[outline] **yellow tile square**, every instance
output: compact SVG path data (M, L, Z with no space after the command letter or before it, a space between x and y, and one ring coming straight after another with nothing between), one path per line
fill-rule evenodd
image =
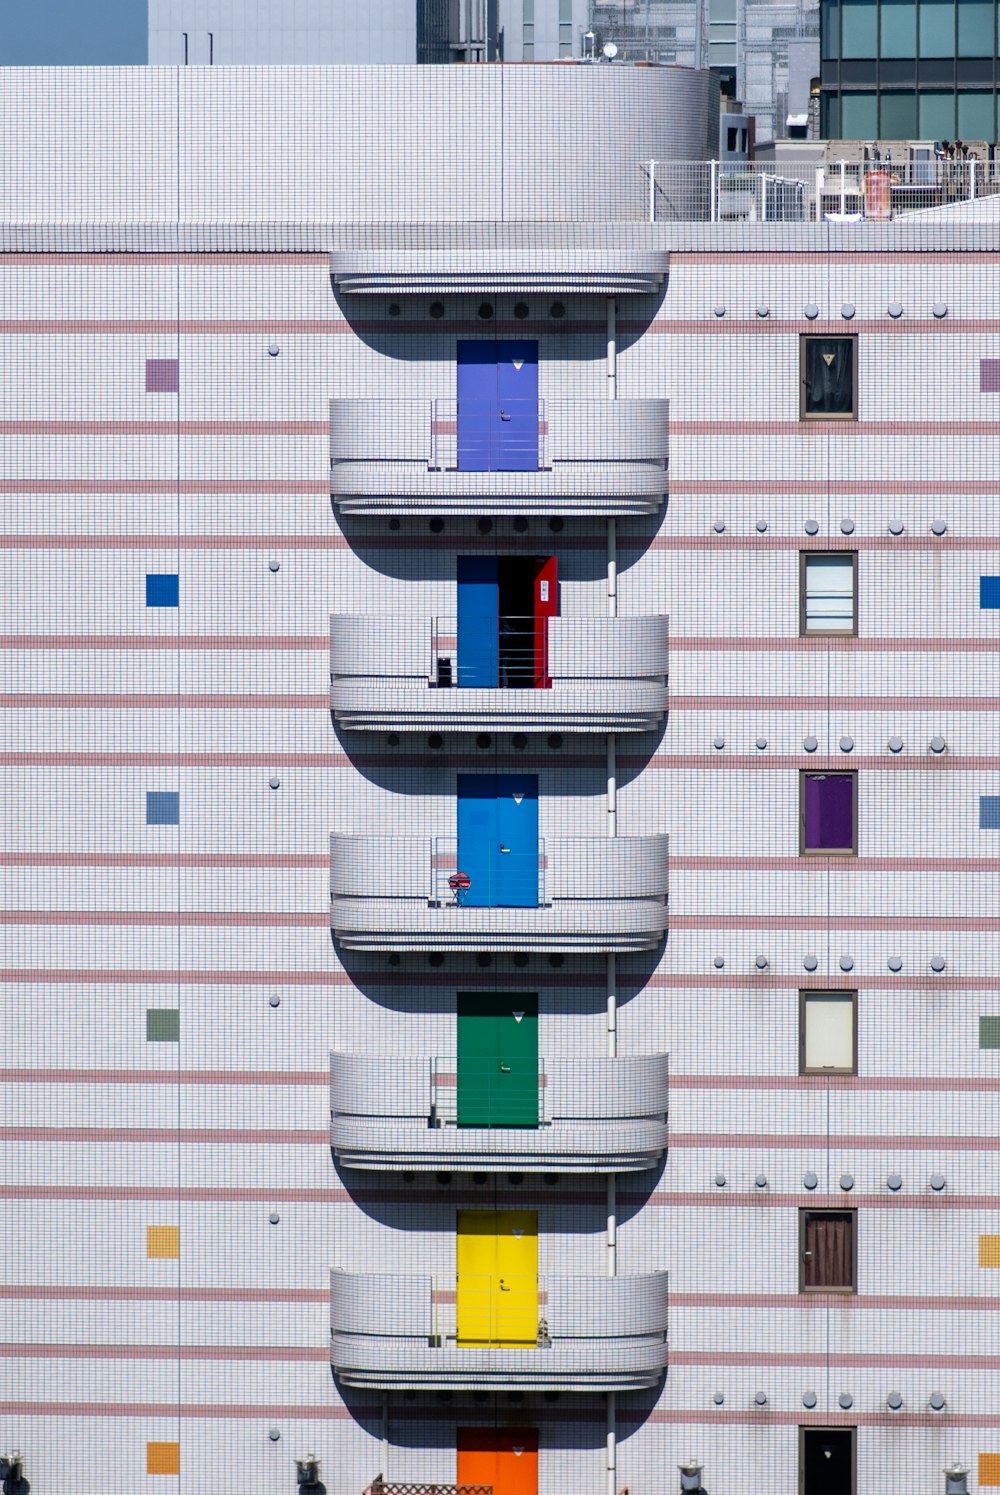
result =
M180 1467L179 1442L147 1442L147 1474L180 1474Z
M978 1483L982 1486L1000 1486L1000 1453L980 1453L978 1457Z
M979 1267L1000 1268L1000 1235L980 1235L979 1240Z
M147 1226L147 1257L152 1258L179 1258L179 1226Z

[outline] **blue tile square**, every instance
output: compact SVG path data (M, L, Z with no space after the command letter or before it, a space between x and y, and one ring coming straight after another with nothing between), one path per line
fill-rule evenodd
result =
M979 803L979 829L1000 829L1000 796L981 796Z
M1000 576L980 576L980 599L979 604L981 609L1000 609Z
M145 580L146 607L177 607L179 603L179 576L175 574L147 574Z
M146 823L150 825L159 824L179 824L179 793L171 791L157 791L146 793Z

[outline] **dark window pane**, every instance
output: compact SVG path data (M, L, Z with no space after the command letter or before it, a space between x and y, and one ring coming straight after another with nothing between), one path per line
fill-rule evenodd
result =
M805 828L804 845L806 850L852 850L854 842L854 776L847 774L806 774L804 793Z
M854 345L853 338L807 338L805 345L805 393L804 408L806 414L835 415L853 415L853 377Z

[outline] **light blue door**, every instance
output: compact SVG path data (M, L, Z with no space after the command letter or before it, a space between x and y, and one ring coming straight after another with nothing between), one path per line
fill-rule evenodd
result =
M473 471L534 470L538 465L538 343L531 340L481 340L457 342L457 456L459 469Z
M495 688L498 684L499 662L499 590L497 558L488 556L459 557L457 561L457 684L461 687Z
M471 883L462 900L465 907L532 907L538 904L538 776L523 774L487 774L458 776L458 869L468 874Z

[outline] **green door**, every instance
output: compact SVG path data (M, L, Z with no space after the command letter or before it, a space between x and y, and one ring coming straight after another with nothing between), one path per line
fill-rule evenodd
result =
M538 998L536 993L459 993L457 1000L457 1118L459 1126L482 1127L514 1126L537 1127L539 1118Z

